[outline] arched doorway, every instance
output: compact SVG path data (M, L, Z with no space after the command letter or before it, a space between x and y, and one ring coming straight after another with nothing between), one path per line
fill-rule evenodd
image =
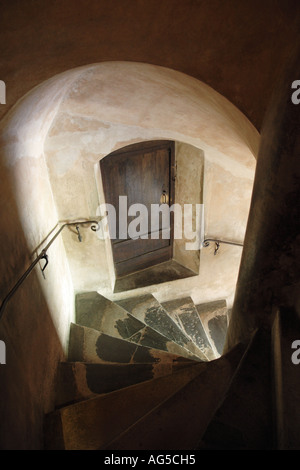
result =
M59 221L93 217L99 204L99 161L111 152L128 145L147 140L168 139L190 146L182 156L182 163L196 169L191 156L194 148L204 155L204 198L206 229L212 235L238 239L243 239L247 219L255 165L255 156L260 136L245 116L223 97L206 85L184 74L165 68L141 63L109 62L73 69L53 78L37 87L20 101L1 123L1 130L3 163L11 185L19 216L19 224L32 253ZM95 289L112 296L110 265L105 243L86 234L85 242L78 246L76 234L64 232L62 245L53 248L47 282L41 281L59 330L66 331L72 314L72 284L75 291ZM164 284L163 289L153 288L158 297L166 299L179 291L206 300L233 297L241 252L240 248L228 247L222 251L222 255L214 258L209 250L203 253L202 268L197 276L190 279L188 283L179 281L175 288L171 283ZM194 183L183 177L181 182L184 193L188 193ZM59 282L58 272L69 282L68 288ZM11 215L5 214L7 221Z

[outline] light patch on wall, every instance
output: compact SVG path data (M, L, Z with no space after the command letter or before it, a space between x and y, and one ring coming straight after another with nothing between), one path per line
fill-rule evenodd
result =
M69 146L59 150L52 155L54 166L55 164L56 173L58 177L62 177L72 168L75 163L80 157L81 151L80 153L80 148L76 147L71 147Z

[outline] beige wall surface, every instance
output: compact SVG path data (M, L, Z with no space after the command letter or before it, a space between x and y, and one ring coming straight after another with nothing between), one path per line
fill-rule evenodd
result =
M204 201L206 235L242 242L246 224L256 159L254 150L258 147L259 135L252 125L234 106L208 86L186 75L161 67L146 64L107 62L68 72L75 77L66 91L47 135L44 146L50 182L59 219L64 220L95 218L101 198L99 194L99 160L116 149L140 141L158 139L171 139L177 141L179 164L177 190L183 204L191 201L189 188L193 188L193 195L199 190L199 195L194 197L194 203ZM182 294L191 295L196 302L225 298L232 301L241 251L240 247L223 247L218 257L213 257L211 247L201 251L201 265L199 277L144 289L153 293L161 299L168 299ZM83 234L85 242L78 245L75 232L65 231L63 236L70 266L75 291L96 290L112 299L116 297L112 292L111 263L105 242L87 230ZM190 267L197 268L199 253L188 253ZM195 158L197 153L202 156L197 167ZM178 241L176 254L180 257L180 243ZM129 292L121 295L133 295Z

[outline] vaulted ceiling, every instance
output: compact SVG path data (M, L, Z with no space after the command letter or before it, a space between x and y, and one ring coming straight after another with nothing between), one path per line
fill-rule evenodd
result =
M83 65L105 61L133 61L165 66L183 72L208 84L235 104L252 122L260 130L274 84L281 68L288 60L293 47L300 42L300 4L298 0L139 0L33 0L0 1L0 79L7 83L7 106L0 106L0 118L4 115L16 101L35 86L60 72Z
M206 170L206 197L205 202L207 233L226 239L242 241L245 231L259 137L257 131L244 121L246 116L260 132L271 94L279 74L299 42L300 6L299 0L154 0L16 0L0 1L0 39L2 47L0 58L0 79L6 82L6 106L0 105L0 119L20 99L35 87L51 78L56 77L26 97L16 109L8 129L8 147L9 165L13 165L19 189L26 186L21 197L22 214L41 212L41 183L49 177L59 219L94 216L96 211L97 193L95 186L94 165L101 157L119 147L142 139L167 138L193 145L205 152ZM241 253L240 247L233 263L231 251L225 247L214 266L209 252L202 253L202 268L205 267L205 256L209 258L208 268L204 269L206 284L197 278L195 286L184 286L198 296L206 292L208 299L223 297L232 300ZM76 289L107 289L107 276L102 275L94 259L92 245L86 246L92 253L83 255L86 263L79 263L77 248L74 256L73 283ZM30 156L40 157L45 152L49 174L36 173ZM67 82L69 77L80 75L77 81L72 79L64 92L59 82L60 73ZM83 274L77 266L86 266L89 259L95 269ZM28 195L33 180L38 181L32 203ZM33 222L24 216L29 233L34 233ZM68 107L73 89L77 110ZM47 120L55 117L53 125L47 139ZM12 161L9 138L17 148ZM102 72L96 80L91 80L98 69ZM59 96L63 97L61 105L54 105ZM38 218L36 233L40 231L41 220ZM28 244L33 247L37 244L35 237ZM53 90L49 96L45 91L48 86ZM28 165L25 179L24 172L25 159ZM69 263L73 256L73 247L69 254ZM43 172L47 168L41 158ZM53 108L49 115L43 110ZM90 118L96 120L93 129ZM23 203L27 203L28 211L24 210ZM19 161L16 155L26 157ZM216 270L223 274L216 277ZM47 195L45 206L50 202ZM239 113L231 103L244 114Z

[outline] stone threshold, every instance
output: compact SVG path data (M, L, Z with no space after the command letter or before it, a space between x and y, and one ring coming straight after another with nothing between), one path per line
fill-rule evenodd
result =
M117 293L131 290L172 281L196 276L199 274L173 260L173 259L159 264L131 274L120 278L116 279L113 292Z

